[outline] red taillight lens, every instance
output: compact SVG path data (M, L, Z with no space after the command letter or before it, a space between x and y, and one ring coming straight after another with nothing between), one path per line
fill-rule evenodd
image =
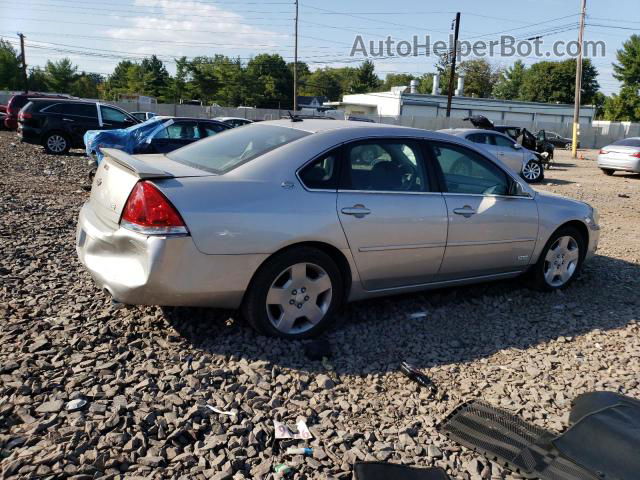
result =
M631 156L636 158L640 158L640 152L636 152L636 153L631 154Z
M121 225L126 228L146 234L184 234L188 233L185 223L175 208L163 194L152 184L142 180L135 185L124 207L121 219Z
M606 154L609 152L603 149L600 149L599 152L599 154Z

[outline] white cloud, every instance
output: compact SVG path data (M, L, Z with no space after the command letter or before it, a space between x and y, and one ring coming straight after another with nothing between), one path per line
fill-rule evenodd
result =
M112 28L107 31L108 35L114 39L113 44L120 50L142 55L156 54L160 56L188 56L222 54L245 57L263 51L272 51L287 41L287 35L267 29L261 28L260 24L267 24L272 18L245 20L242 15L215 5L191 0L135 0L135 6L151 10L148 15L139 14L123 17L124 25L120 28ZM209 44L196 46L184 45L184 43ZM145 40L144 44L132 42L128 40ZM156 7L156 13L152 13L151 7ZM161 40L158 44L148 40Z

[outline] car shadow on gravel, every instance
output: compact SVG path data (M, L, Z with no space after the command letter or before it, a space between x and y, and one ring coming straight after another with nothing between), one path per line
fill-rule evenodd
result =
M546 177L542 180L541 184L551 185L566 185L575 183L575 182L567 180Z
M338 315L337 324L325 336L332 348L331 362L338 374L359 375L397 370L401 361L408 361L420 368L425 368L486 358L505 349L525 350L540 344L559 339L567 341L596 329L604 330L619 328L638 318L637 279L640 274L640 265L610 257L596 256L587 266L579 279L563 292L546 293L529 290L523 281L515 280L436 290L357 302L345 306ZM266 361L278 366L310 372L324 371L323 363L305 358L304 350L309 341L287 341L255 334L240 318L237 312L208 309L165 308L165 318L180 337L197 349L214 354L244 358L247 362Z

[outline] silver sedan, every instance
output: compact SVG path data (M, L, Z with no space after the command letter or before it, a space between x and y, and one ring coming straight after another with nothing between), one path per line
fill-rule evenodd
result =
M616 141L610 145L603 147L599 152L597 163L599 168L607 175L612 175L617 171L623 171L635 173L640 173L640 137L632 137Z
M81 209L77 231L77 254L98 285L117 301L132 304L240 308L250 324L263 333L291 338L310 337L325 329L342 302L398 293L515 277L527 273L535 286L549 291L567 286L597 247L599 232L597 212L585 203L535 191L489 152L460 137L408 128L356 122L293 119L263 122L227 131L164 155L131 155L108 148L94 179L90 199Z

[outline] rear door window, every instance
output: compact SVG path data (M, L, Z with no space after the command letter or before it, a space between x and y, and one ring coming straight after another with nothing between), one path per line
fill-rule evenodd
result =
M179 121L172 124L159 132L155 137L157 139L186 139L191 140L200 138L200 133L198 128L196 122L181 122Z
M97 118L97 109L95 104L66 104L63 109L65 114L89 118Z
M224 126L213 123L201 122L200 127L202 131L202 137L209 137L228 129Z

